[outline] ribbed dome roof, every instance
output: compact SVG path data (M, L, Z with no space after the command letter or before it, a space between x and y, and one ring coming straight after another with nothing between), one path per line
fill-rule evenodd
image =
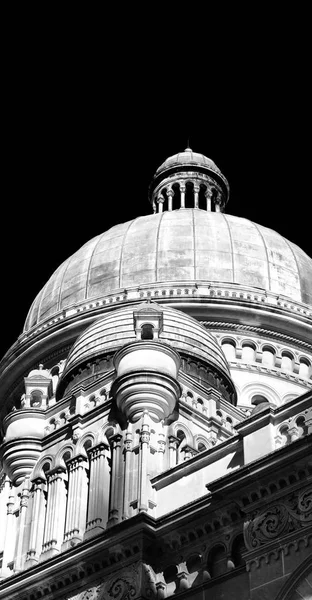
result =
M156 171L152 184L152 186L161 179L175 172L181 172L186 170L191 171L199 171L204 172L209 175L213 174L217 175L217 180L221 180L227 191L227 198L229 194L229 185L227 180L215 163L211 159L200 153L194 152L191 148L187 148L182 152L180 152L169 157L164 161Z
M134 308L130 306L122 308L96 320L93 324L86 329L76 341L68 356L63 373L63 378L75 367L95 357L115 351L126 344L136 340L134 325ZM216 339L195 319L173 308L156 305L163 313L162 331L159 337L160 342L165 342L177 350L191 356L196 357L213 366L229 380L230 374L228 364L224 354ZM153 303L147 306L153 307Z
M208 168L209 170L213 171L223 177L221 171L211 159L200 153L194 152L191 148L187 148L182 152L180 152L169 157L164 161L156 171L157 176L161 172L166 170L172 167L184 165L194 165Z
M26 330L64 309L86 300L102 298L114 291L150 283L183 281L230 282L263 289L296 301L312 305L312 260L298 247L274 231L245 219L223 214L195 209L184 209L145 216L117 225L89 241L59 267L36 298L29 312L25 326Z

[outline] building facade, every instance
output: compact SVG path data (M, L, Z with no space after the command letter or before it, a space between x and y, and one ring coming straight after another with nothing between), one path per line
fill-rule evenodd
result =
M293 600L312 597L312 261L300 248L267 227L224 213L229 196L229 183L212 160L189 149L170 157L158 168L148 191L153 213L116 226L89 241L58 268L35 299L29 311L23 332L0 363L1 457L0 500L0 599L118 600L161 599L177 595L194 600Z

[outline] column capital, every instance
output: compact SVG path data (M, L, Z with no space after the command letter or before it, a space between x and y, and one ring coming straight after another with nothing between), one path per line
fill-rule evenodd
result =
M15 500L14 496L10 495L8 499L7 506L7 514L13 514L13 510L15 502Z
M176 449L180 442L180 439L173 435L169 435L168 439L169 441L169 448L171 448Z
M113 443L113 447L114 449L121 446L121 441L123 438L123 436L121 434L117 433L116 434L110 437L110 441Z
M87 457L81 454L79 454L69 459L66 463L69 468L70 472L71 471L75 469L84 463L88 463Z
M66 467L59 466L54 468L49 471L47 471L47 479L49 483L50 483L59 479L64 479L67 474L67 470Z
M87 455L89 456L90 460L93 460L97 458L102 455L106 456L106 452L110 449L109 448L108 444L101 442L95 446L92 447L87 450Z

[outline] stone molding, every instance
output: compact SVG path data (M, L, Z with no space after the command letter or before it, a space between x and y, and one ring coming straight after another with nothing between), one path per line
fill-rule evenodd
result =
M293 493L281 501L272 504L264 510L257 510L249 516L244 527L244 537L247 550L253 550L278 539L292 532L312 525L312 485L301 490Z

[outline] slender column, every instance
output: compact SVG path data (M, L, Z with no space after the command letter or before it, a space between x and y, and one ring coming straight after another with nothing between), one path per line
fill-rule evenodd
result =
M121 465L121 449L122 435L116 434L110 438L112 442L112 460L111 483L111 501L108 524L112 525L116 523L120 520L119 508L120 498L120 493Z
M170 188L167 192L168 200L168 211L170 211L171 212L173 208L173 199L174 191L171 189Z
M45 496L46 494L46 486L45 481L40 478L33 481L32 500L32 509L29 540L29 546L25 566L30 567L38 563L42 548L44 527L46 502Z
M5 577L9 575L12 575L12 571L8 568L8 564L13 561L14 556L15 536L15 524L14 507L15 499L14 494L14 490L10 489L8 498L7 507L7 512L6 527L4 547L3 553L2 564L1 576Z
M312 433L312 418L308 417L310 418L306 418L305 423L308 428L308 434Z
M166 443L165 438L165 434L161 432L158 435L158 466L160 470L164 470L164 462Z
M7 504L9 496L10 490L10 482L9 478L5 475L1 481L0 490L0 513L1 517L0 536L0 552L2 552L4 548L5 540L6 526L6 522Z
M109 447L106 443L101 443L88 450L88 454L90 461L89 496L87 517L86 530L84 540L95 535L104 530L106 526L108 517L109 494L110 488L110 477L108 460L109 452Z
M64 542L61 549L64 550L82 541L86 523L87 504L88 496L88 486L87 469L88 463L86 459L83 455L79 455L66 462L69 470L68 496L67 503L66 522L65 527Z
M196 454L196 451L191 447L187 444L183 446L182 450L184 454L184 460L186 460L190 458Z
M67 474L66 469L59 467L48 473L48 490L47 511L43 547L43 552L40 558L42 560L49 558L60 552L63 539L66 508L66 498L67 494L66 489Z
M288 430L288 432L290 436L290 441L292 442L298 439L300 436L299 432L298 427L294 426Z
M157 199L158 207L158 212L161 213L163 212L163 208L164 200L165 200L163 196L159 196Z
M124 488L123 507L123 511L122 518L126 520L129 516L129 511L130 489L130 466L132 447L132 434L130 430L130 425L126 434L126 437L124 445Z
M195 185L194 186L194 208L198 208L199 200L199 186Z
M173 468L177 463L176 455L178 446L180 441L177 437L176 437L172 435L170 436L169 437L169 468Z
M143 413L143 419L142 428L140 434L140 441L141 447L140 447L139 470L139 479L138 502L138 508L139 512L148 512L148 459L149 451L150 435L149 426L147 422L147 414Z
M26 515L28 504L29 497L30 493L29 491L30 483L29 477L26 477L24 483L21 494L20 500L19 521L19 525L17 541L15 555L16 559L15 560L14 571L17 572L22 570L24 565L23 548L25 531Z
M211 212L211 207L212 209L211 203L212 195L212 191L209 187L206 192L205 195L207 203L207 211L210 212Z
M182 183L180 183L180 187L181 201L180 207L183 209L185 208L185 185L182 181Z

